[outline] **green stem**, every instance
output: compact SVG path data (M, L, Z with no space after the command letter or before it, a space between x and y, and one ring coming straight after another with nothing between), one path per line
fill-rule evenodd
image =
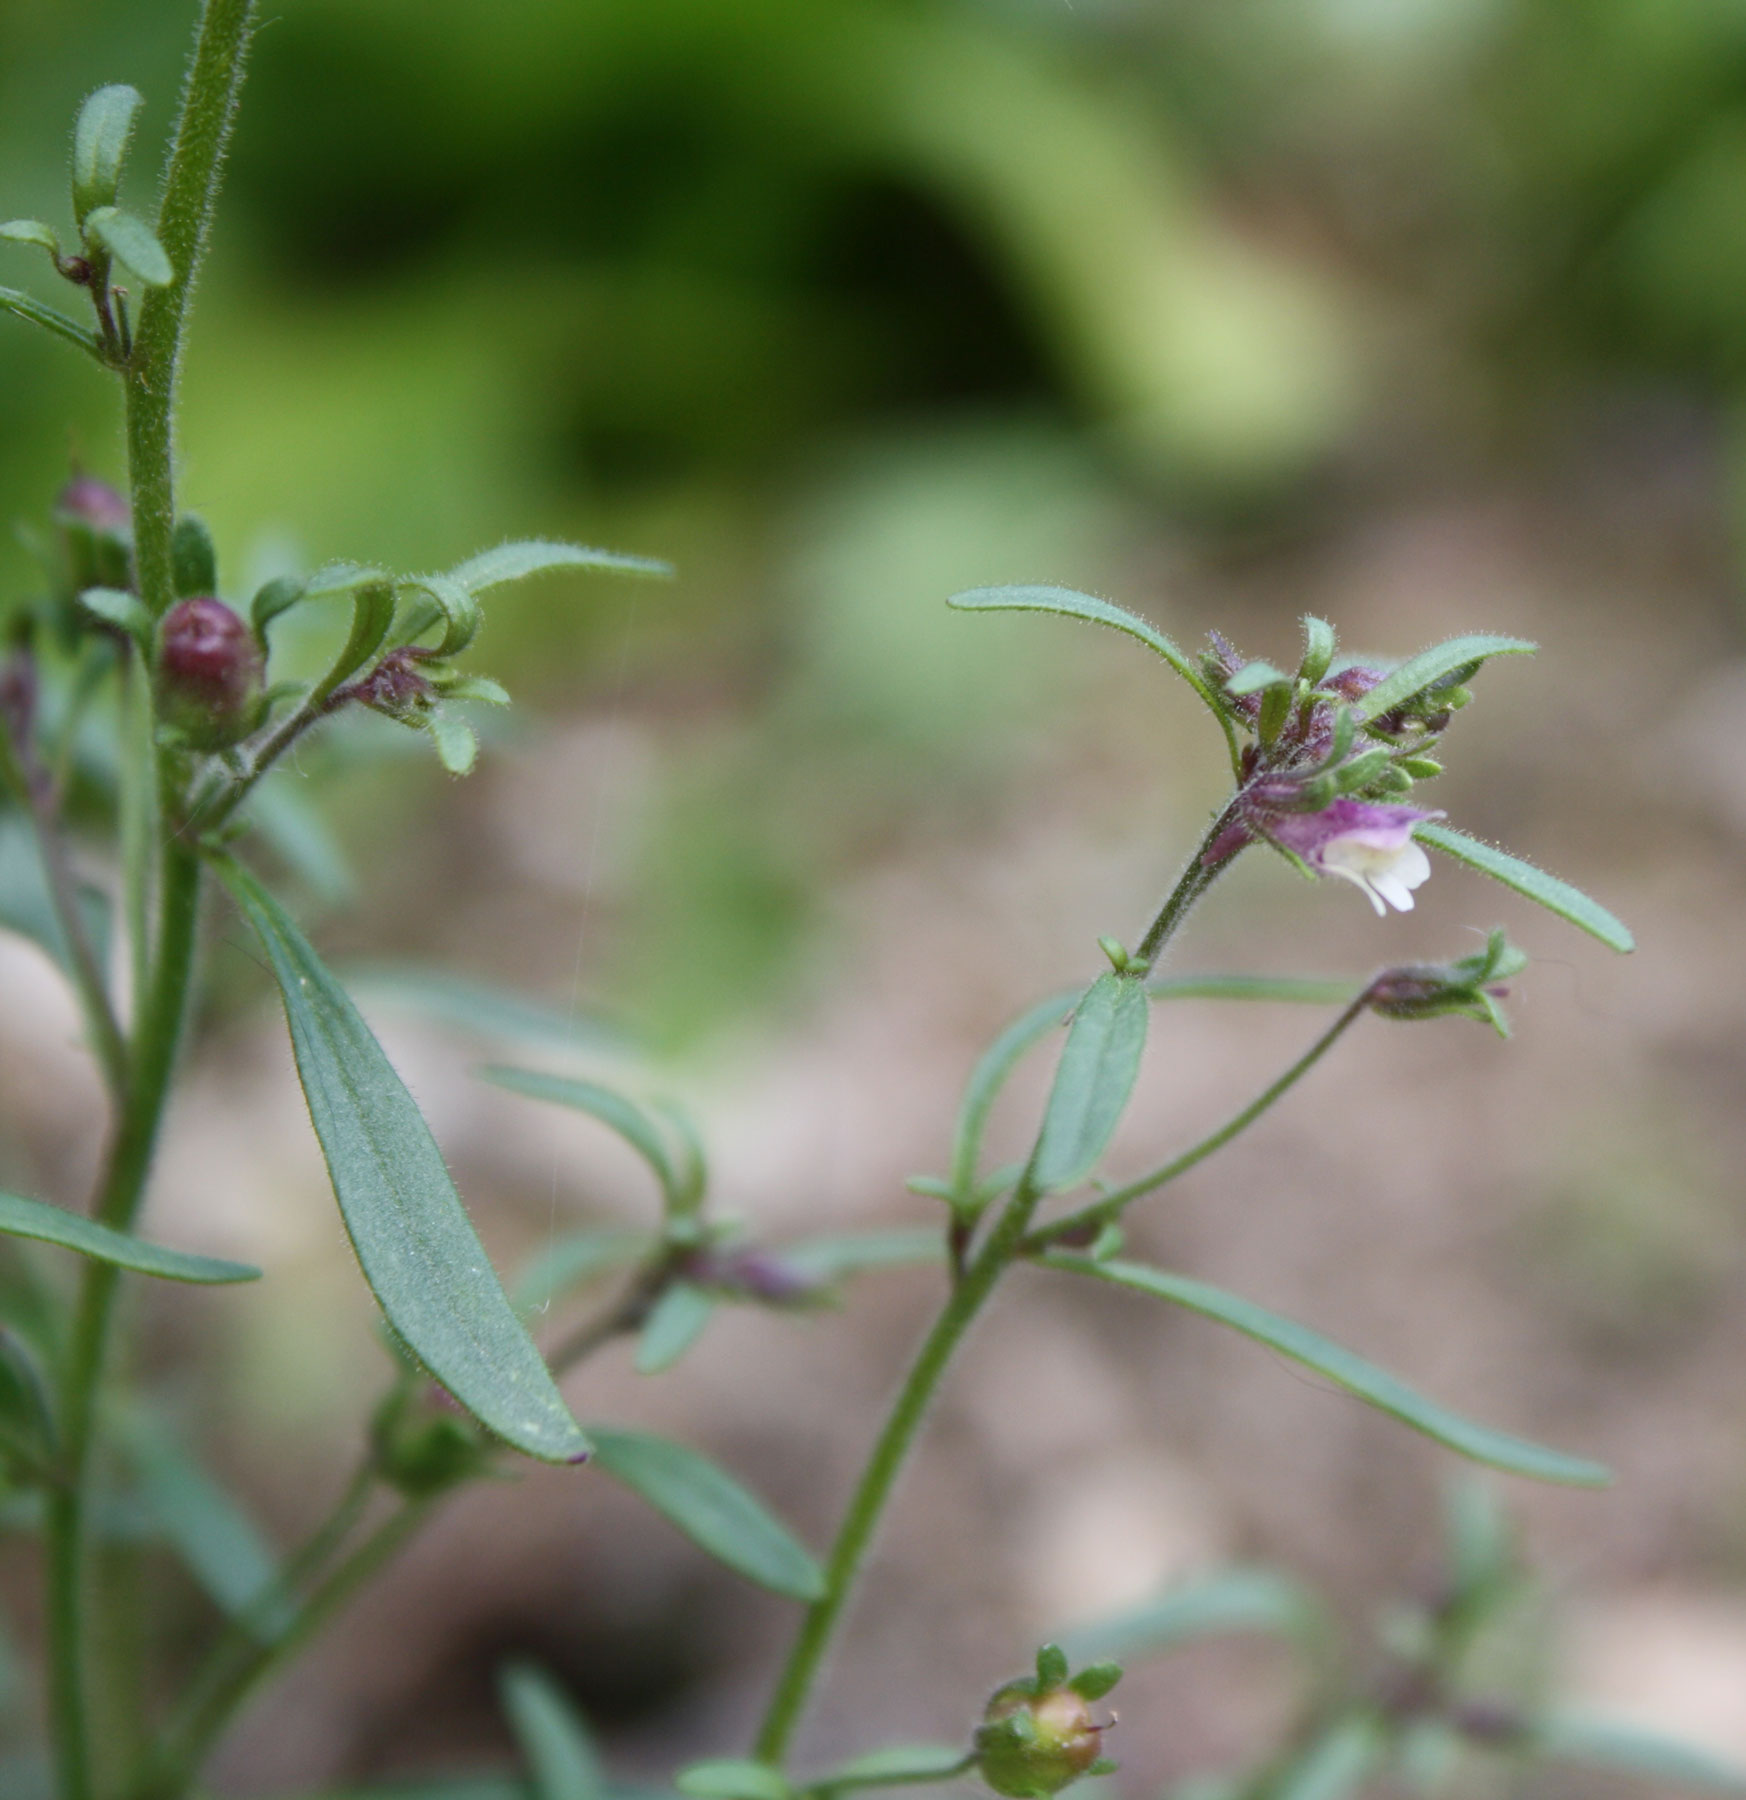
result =
M977 1752L971 1751L955 1763L945 1767L893 1773L830 1778L804 1786L798 1790L799 1794L825 1800L842 1793L911 1785L933 1785L968 1774L977 1764Z
M100 1384L120 1271L114 1265L92 1261L84 1267L62 1384L60 1481L50 1494L47 1513L49 1682L51 1724L59 1768L61 1800L89 1800L91 1776L84 1652L86 1531L91 1446ZM158 946L147 1006L135 1029L129 1083L93 1211L98 1221L124 1231L130 1228L145 1189L185 1016L199 905L200 865L191 852L172 840L164 846Z
M205 0L165 179L156 232L171 262L175 278L165 287L146 290L140 306L127 373L127 432L136 570L141 597L155 616L163 613L174 600L172 541L174 517L173 413L183 331L197 267L207 241L220 172L244 72L254 0Z
M1036 1150L983 1244L969 1262L922 1345L871 1452L825 1565L825 1593L809 1607L780 1675L755 1744L754 1755L774 1765L782 1764L894 1487L954 1352L1008 1267L1023 1253L1028 1227L1042 1196L1033 1178ZM1155 962L1191 909L1226 864L1207 866L1204 853L1233 815L1234 801L1212 824L1145 937L1141 957Z
M253 0L205 0L166 174L156 231L175 269L174 281L145 295L126 375L126 428L137 578L142 599L159 616L174 600L172 541L174 522L173 406L183 327L196 268L206 237L244 65ZM90 1800L92 1780L84 1637L86 1538L91 1443L119 1273L111 1264L90 1263L82 1278L63 1381L63 1481L50 1496L47 1527L50 1722L58 1769L60 1800ZM162 805L158 821L159 884L156 947L133 1028L127 1089L94 1211L103 1224L129 1228L145 1190L187 1008L199 904L200 868L192 849L177 838L173 805ZM148 846L136 843L129 889L139 888ZM158 761L148 720L144 754ZM168 772L154 769L151 787L159 792ZM145 955L143 929L133 946L136 959Z
M1367 984L1316 1042L1264 1091L1217 1130L1159 1168L1048 1224L1025 1239L1024 1254L1034 1255L1063 1240L1091 1232L1116 1218L1127 1206L1181 1176L1235 1138L1313 1068L1369 1006L1374 989L1373 983Z

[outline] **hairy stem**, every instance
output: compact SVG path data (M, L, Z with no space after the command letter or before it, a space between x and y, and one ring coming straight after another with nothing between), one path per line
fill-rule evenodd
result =
M174 524L173 405L182 334L195 269L205 243L244 64L253 0L205 0L167 170L156 230L176 272L172 283L145 295L126 372L126 428L137 575L142 600L160 617L174 599L172 538ZM92 1438L119 1273L111 1264L90 1263L83 1275L62 1382L63 1479L49 1497L47 1529L50 1722L62 1800L91 1800L92 1778L85 1659L87 1521ZM200 866L192 850L176 836L173 796L161 796L157 843L130 846L141 866L129 871L130 890L139 890L146 857L158 860L157 932L128 1055L129 1080L94 1209L103 1224L130 1228L145 1190L187 1008L200 894ZM143 753L158 760L148 721ZM153 769L151 788L161 789L168 771ZM142 928L134 954L144 957L146 933Z

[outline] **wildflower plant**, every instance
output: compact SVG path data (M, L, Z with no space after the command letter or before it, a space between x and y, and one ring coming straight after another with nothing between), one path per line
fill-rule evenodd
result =
M109 85L86 101L74 130L71 238L39 220L0 225L0 237L42 253L86 318L5 287L0 306L96 361L120 383L125 421L127 493L81 473L59 497L44 548L44 591L10 612L0 674L0 852L18 866L6 925L37 937L72 985L111 1110L101 1175L89 1209L0 1194L0 1233L73 1253L71 1265L28 1262L0 1295L0 1472L41 1539L47 1743L58 1800L181 1800L238 1713L461 1488L528 1457L623 1483L737 1573L797 1603L801 1615L749 1754L690 1765L674 1781L695 1800L782 1800L975 1778L1000 1795L1045 1796L1107 1769L1105 1700L1122 1671L1096 1643L1037 1651L1032 1672L1002 1685L956 1747L877 1751L825 1773L794 1774L790 1749L886 1508L957 1348L1005 1277L1020 1266L1125 1289L1229 1325L1477 1463L1536 1480L1600 1486L1603 1468L1454 1415L1343 1345L1199 1280L1123 1257L1124 1214L1227 1145L1367 1016L1403 1023L1460 1014L1506 1031L1500 1003L1525 960L1502 936L1448 962L1401 962L1355 982L1176 972L1165 966L1183 922L1242 852L1267 847L1304 875L1350 881L1378 911L1410 909L1434 851L1500 881L1622 952L1630 934L1596 901L1410 802L1487 661L1533 648L1507 636L1463 636L1387 668L1341 661L1331 625L1309 618L1295 669L1245 659L1220 637L1193 659L1144 621L1102 600L1056 588L989 589L956 596L960 609L1050 611L1124 631L1163 659L1211 715L1228 751L1233 786L1137 940L1101 940L1102 972L1028 1008L972 1069L944 1171L909 1184L941 1207L935 1226L767 1244L715 1212L704 1145L684 1112L596 1081L498 1066L485 1077L526 1100L587 1113L641 1156L658 1201L647 1226L560 1235L506 1290L484 1252L426 1123L356 1006L263 876L261 784L280 759L339 715L365 708L428 737L445 768L464 775L478 752L465 708L508 698L472 661L486 599L497 587L542 570L660 575L656 561L552 542L505 543L438 574L342 563L236 594L205 526L176 503L173 416L183 333L254 22L250 0L206 0L153 221L119 204L139 94ZM291 1552L214 1562L210 1520L251 1542L208 1479L115 1378L118 1289L129 1275L199 1284L255 1281L262 1271L149 1241L135 1231L196 987L200 927L215 892L252 931L281 996L299 1077L345 1226L383 1318L389 1375L352 1475L327 1518ZM725 1305L807 1312L866 1272L907 1262L934 1266L942 1298L822 1558L814 1555L741 1484L692 1448L635 1429L575 1419L558 1381L609 1343L634 1334L638 1370L674 1366ZM1157 1007L1188 996L1331 1006L1334 1018L1298 1059L1220 1128L1151 1171L1104 1173ZM98 1731L94 1648L110 1598L92 1574L101 1520L124 1500L139 1500L219 1602L221 1617L178 1694L119 1745ZM502 1699L536 1800L586 1800L605 1791L585 1726L542 1670L514 1663L502 1672ZM983 1140L993 1103L1022 1057L1054 1044L1055 1078L1023 1161L988 1167ZM1317 1795L1349 1792L1409 1740L1426 1711L1364 1701L1365 1755ZM338 616L325 670L286 675L274 633L292 610ZM106 884L81 875L99 842L121 903L113 957ZM1231 1794L1286 1794L1268 1771ZM77 748L93 730L109 754L86 768ZM1147 1646L1112 1625L1108 1649Z

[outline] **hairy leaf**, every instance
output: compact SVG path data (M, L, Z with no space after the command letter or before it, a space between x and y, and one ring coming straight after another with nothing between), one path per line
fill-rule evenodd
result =
M537 540L510 542L477 554L449 572L448 579L474 595L497 586L555 569L597 569L613 572L669 578L674 573L671 565L661 560L611 552L595 548Z
M141 1274L196 1284L225 1284L259 1279L262 1271L248 1265L164 1248L53 1205L6 1193L0 1193L0 1233L55 1244L96 1260Z
M1633 951L1636 943L1629 929L1607 909L1571 885L1502 850L1444 826L1428 823L1415 827L1415 838L1492 878L1560 916L1621 954Z
M1142 980L1112 972L1096 979L1075 1011L1042 1123L1034 1165L1034 1180L1044 1193L1072 1187L1084 1179L1102 1156L1123 1114L1139 1070L1149 1022L1148 996Z
M1486 633L1459 636L1419 653L1398 665L1360 699L1354 709L1360 722L1374 721L1421 693L1435 683L1477 661L1500 654L1532 654L1539 647L1530 641Z

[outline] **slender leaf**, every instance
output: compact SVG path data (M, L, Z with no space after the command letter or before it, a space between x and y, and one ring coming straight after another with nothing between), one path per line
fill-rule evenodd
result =
M1532 1478L1566 1485L1594 1487L1607 1485L1612 1477L1604 1467L1482 1427L1424 1398L1401 1381L1321 1334L1208 1284L1123 1260L1097 1261L1075 1255L1053 1254L1043 1259L1048 1265L1137 1290L1224 1323L1319 1373L1371 1405L1475 1461Z
M288 1596L280 1595L276 1604L265 1608L258 1604L274 1590L279 1575L276 1560L255 1523L234 1500L152 1420L135 1418L126 1437L146 1507L193 1576L225 1614L243 1619L252 1635L267 1643L280 1636L295 1614Z
M0 926L37 943L63 971L72 971L72 956L54 903L35 832L22 816L0 810ZM98 889L82 887L78 899L85 926L100 965L106 966L111 923L109 898Z
M1386 1743L1377 1721L1367 1716L1348 1718L1333 1726L1268 1790L1273 1800L1343 1800L1357 1792L1381 1763Z
M1621 954L1635 950L1635 939L1629 929L1614 915L1577 888L1500 849L1434 822L1415 827L1415 838L1490 877L1557 914Z
M1155 977L1147 982L1147 991L1154 1000L1210 999L1335 1006L1350 1003L1362 985L1351 980L1297 977L1210 974Z
M869 1787L931 1785L945 1782L965 1774L970 1760L962 1749L935 1745L898 1745L876 1750L851 1759L826 1775L806 1782L808 1791L831 1791Z
M744 1759L715 1759L690 1765L675 1777L675 1785L681 1793L695 1800L788 1800L793 1791L781 1771L768 1764Z
M598 1467L628 1486L705 1551L755 1583L792 1598L811 1602L824 1592L823 1573L813 1556L743 1487L697 1451L655 1436L591 1425Z
M491 1039L547 1044L580 1051L623 1050L626 1041L621 1031L590 1016L533 1001L490 984L408 964L358 964L342 970L347 989L366 1004L400 1005L424 1012L444 1023Z
M0 240L17 242L36 246L45 250L53 257L59 257L59 239L52 227L40 220L21 218L0 223Z
M1746 1768L1700 1747L1636 1727L1567 1715L1555 1715L1536 1726L1530 1741L1533 1752L1541 1757L1638 1775L1656 1781L1729 1794L1746 1794Z
M1150 1016L1144 982L1111 972L1094 981L1075 1012L1042 1123L1034 1163L1034 1180L1044 1193L1072 1187L1084 1179L1102 1156L1123 1114L1139 1070Z
M1039 611L1077 618L1109 627L1137 639L1158 654L1217 711L1217 706L1199 670L1172 640L1132 613L1105 600L1064 588L1040 585L1015 585L971 590L951 596L946 604L960 610Z
M0 1193L0 1233L55 1244L96 1260L138 1273L195 1284L222 1284L257 1280L261 1270L239 1263L170 1249L135 1237L56 1206L7 1193Z
M677 1196L681 1188L659 1128L640 1105L613 1090L588 1081L493 1064L479 1071L482 1078L519 1095L584 1112L607 1125L646 1160L670 1202Z
M1532 654L1539 647L1530 641L1481 632L1454 638L1403 661L1362 697L1353 710L1361 723L1375 720L1401 706L1437 682L1475 662L1500 654Z
M508 1664L499 1675L501 1701L531 1775L534 1800L604 1800L604 1784L597 1754L586 1724L566 1694L547 1672L532 1663L520 1661Z
M518 1776L442 1776L423 1779L413 1778L370 1787L327 1790L318 1795L302 1796L298 1800L536 1800L528 1783Z
M587 569L670 578L674 569L665 561L563 543L529 540L507 543L477 554L449 572L448 579L473 595L545 571L568 568Z
M425 724L436 746L440 762L449 774L459 777L469 774L477 761L478 749L477 735L466 720L439 708L425 716Z
M78 597L80 606L95 617L123 631L143 648L150 645L154 628L154 617L139 595L127 590L97 586L83 590Z
M696 1342L712 1318L718 1304L717 1297L690 1282L676 1281L666 1288L652 1308L642 1330L635 1359L636 1372L647 1375L661 1373L675 1365Z
M589 1445L559 1395L545 1364L505 1296L419 1110L359 1013L277 902L239 865L219 865L230 892L262 943L281 989L300 1077L340 1209L364 1274L396 1333L439 1381L489 1429L528 1455L555 1462L580 1461Z
M1247 663L1225 683L1225 692L1234 697L1245 697L1278 685L1291 683L1294 678L1265 660L1254 660Z
M198 515L184 514L175 520L172 541L174 587L178 596L215 596L218 590L216 550L208 527Z
M518 1310L524 1314L539 1312L598 1275L635 1263L650 1253L657 1241L650 1233L621 1228L592 1228L557 1237L523 1272L515 1284L513 1297Z
M135 215L105 204L91 212L84 222L86 231L149 287L168 287L174 280L175 272L163 247L150 227Z
M993 1104L1021 1058L1052 1030L1063 1024L1082 990L1073 990L1046 997L1006 1027L980 1057L967 1085L956 1125L950 1182L953 1194L966 1200L974 1188L982 1141Z
M1061 1636L1062 1647L1074 1664L1105 1658L1124 1663L1162 1654L1181 1645L1207 1637L1259 1633L1303 1641L1319 1633L1324 1623L1318 1602L1308 1590L1286 1576L1264 1568L1231 1567L1185 1583L1108 1618L1075 1628Z
M827 1283L850 1275L915 1264L941 1264L945 1258L944 1233L937 1227L839 1234L805 1240L778 1248L780 1260L806 1277Z
M72 199L76 219L82 226L93 209L107 206L114 200L137 113L144 97L128 84L110 84L95 90L84 102L76 120L71 168Z
M100 342L92 331L59 311L42 303L29 294L7 287L0 287L0 309L44 327L56 335L84 350L100 362L106 361Z

